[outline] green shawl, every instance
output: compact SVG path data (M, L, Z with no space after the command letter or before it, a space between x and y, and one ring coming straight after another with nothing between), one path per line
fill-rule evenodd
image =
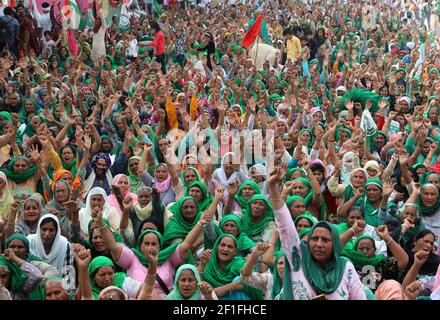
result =
M265 229L267 225L270 221L274 221L274 216L272 204L271 204L264 194L256 194L250 199L247 204L246 209L242 210L244 214L241 219L243 230L249 237L259 236ZM266 204L267 209L265 214L260 221L256 223L252 222L251 203L257 200L263 200Z
M318 294L331 294L336 290L342 280L345 269L345 266L349 259L341 256L342 252L341 243L339 238L339 234L332 224L323 220L313 227L310 233L312 236L315 229L324 225L330 229L333 245L333 260L323 267L316 263L310 251L310 236L307 243L301 242L302 261L295 247L292 255L293 271L298 271L301 265L306 279ZM286 262L284 270L284 279L283 300L288 300L293 298L290 264Z
M131 169L130 168L130 162L133 160L141 160L141 157L137 156L133 156L129 159L128 164L128 174L130 185L130 191L137 194L140 188L144 187L145 185L139 175L134 175Z
M75 178L77 173L77 165L78 159L77 148L74 146L69 145L60 149L59 154L60 159L63 167L64 169L71 172L73 176L73 178ZM66 148L68 147L73 150L74 156L73 160L69 163L65 163L62 158L62 153L65 148Z
M208 209L213 200L213 197L209 194L207 186L201 181L196 180L196 181L191 182L186 189L185 192L184 196L189 196L189 190L195 186L199 187L201 190L203 195L203 199L198 204L198 210L199 212L203 212Z
M380 208L374 208L373 206L366 196L363 196L360 207L364 210L364 214L365 222L370 225L376 227L378 227L381 223L378 212L379 212ZM365 184L364 189L365 191L367 187L367 186L371 184L373 184L377 186L381 189L383 189L383 186L381 180L377 178L370 178L370 180L369 178Z
M431 216L433 215L439 210L440 206L440 196L437 196L437 199L435 204L434 205L434 206L429 207L425 205L424 205L420 194L417 200L417 205L419 206L421 215L424 216ZM428 183L421 186L421 188L422 188L428 185L431 185L435 187L433 184Z
M347 244L342 250L343 255L350 259L356 269L357 270L361 270L364 266L369 265L375 267L381 262L387 258L382 254L375 254L371 257L366 256L363 252L356 251L360 240L365 239L371 239L375 245L375 241L372 236L364 233L355 240L353 244Z
M220 267L218 261L218 246L222 238L227 237L232 238L237 245L237 239L232 235L228 234L224 234L219 236L214 245L211 258L206 265L203 277L203 280L207 282L214 288L220 287L233 282L235 278L239 277L246 261L246 259L242 257L235 256L222 270ZM260 300L263 298L263 294L261 290L257 290L242 283L243 287L243 291L247 293L252 297Z
M200 300L200 289L198 285L193 295L187 299L184 298L180 292L178 285L180 278L182 272L186 270L191 270L196 278L197 284L200 284L201 280L200 274L199 273L195 266L194 266L190 264L183 264L177 269L174 282L173 285L173 289L165 298L165 300Z
M237 250L240 252L246 252L253 248L256 245L254 241L247 236L242 230L242 224L240 218L232 214L228 214L223 217L218 226L215 227L217 235L221 235L225 234L222 228L229 221L233 221L236 225L238 230L238 234L236 238L237 240ZM208 243L205 241L205 249L214 247L212 243ZM205 236L205 240L208 238Z
M256 194L260 194L261 192L259 187L257 183L256 183L252 180L246 180L240 185L238 190L237 193L234 198L243 210L243 208L246 208L248 200L244 199L242 195L242 191L244 187L248 185L252 187L254 189L255 193Z
M283 250L280 250L276 252L275 253L274 269L272 274L273 276L273 285L271 293L271 297L273 301L280 293L283 287L283 279L278 275L278 271L277 266L278 262L281 257L285 257L285 254ZM284 263L287 263L286 259Z
M136 248L131 249L134 254L136 255L139 260L144 266L148 267L148 262L145 256L141 251L141 247L144 236L148 233L153 233L157 236L159 240L160 248L162 248L163 242L163 237L158 231L150 229L145 229L139 236L136 244ZM161 265L167 261L170 256L174 253L178 246L179 246L180 242L176 242L164 249L159 250L158 257L158 265Z
M187 171L191 170L195 173L197 177L197 181L202 181L201 175L195 167L187 167L181 174L181 181L184 187L186 193L186 189L187 189L189 184L186 184L185 181L185 175Z
M5 248L8 248L11 241L15 240L19 240L22 241L26 249L27 253L26 258L25 256L25 261L29 262L34 261L43 261L42 259L38 257L31 254L29 250L29 242L27 238L27 237L22 234L15 233L8 237L5 242Z
M290 196L286 199L286 203L287 207L290 207L293 203L297 201L301 201L301 202L305 203L304 197L303 199L301 196L297 195L292 195L294 196Z
M5 173L8 179L18 184L20 184L24 183L34 175L37 171L37 167L35 166L29 166L29 168L26 172L22 173L17 173L13 171L14 165L15 162L19 159L24 159L29 165L29 161L23 156L18 155L20 156L16 156L11 159L7 168L1 168L0 170Z
M10 291L13 293L19 292L22 290L27 278L18 265L12 262L9 262L4 256L0 256L0 266L5 266L9 269L10 285Z
M177 202L171 206L169 210L173 213L173 217L170 220L166 226L164 234L164 241L166 241L177 238L185 238L199 220L203 213L199 209L193 221L189 223L184 219L181 212L181 208L184 202L189 199L193 200L196 204L198 209L197 201L192 197L188 196L184 196Z
M97 300L99 299L99 295L103 288L99 288L96 283L94 277L99 268L107 266L111 266L115 270L114 262L108 258L104 256L98 256L93 259L90 263L88 269L89 276L93 294L94 299ZM126 274L122 272L115 272L112 286L113 285L121 289L122 289L126 276Z

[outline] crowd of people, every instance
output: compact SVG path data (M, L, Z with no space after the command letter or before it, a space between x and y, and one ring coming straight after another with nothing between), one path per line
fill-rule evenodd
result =
M440 164L438 160L440 149L440 1L358 0L353 1L235 0L189 0L2 1L0 8L0 282L0 300L340 300L393 300L440 299ZM257 38L245 44L247 30L258 25Z

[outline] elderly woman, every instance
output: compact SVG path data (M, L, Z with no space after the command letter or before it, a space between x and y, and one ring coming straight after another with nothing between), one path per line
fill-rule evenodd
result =
M5 235L8 236L14 233L22 234L26 236L30 234L35 234L37 230L38 221L40 218L42 211L41 199L36 196L32 196L25 200L19 215L19 219L17 221L16 217L19 210L20 205L18 199L12 204L5 230Z
M8 181L6 176L5 173L0 171L0 218L7 220L9 213L11 209L11 205L14 203L14 199L12 195L8 185Z
M12 300L29 300L29 295L38 285L43 278L41 273L38 269L28 262L18 257L12 249L6 249L4 256L0 256L0 282L10 293Z
M81 209L79 212L79 216L82 236L86 240L89 236L89 223L92 219L93 213L96 208L99 208L103 213L103 217L110 222L110 227L112 231L118 231L120 224L120 216L116 210L108 204L108 198L105 190L99 187L95 187L88 193L86 201L86 207Z
M35 267L39 269L45 278L56 276L59 274L57 269L39 258L30 253L29 241L24 235L18 234L14 234L6 239L5 244L5 248L13 250L13 251L17 257L31 264Z
M362 300L366 299L362 284L352 263L345 258L341 257L342 250L338 232L332 225L326 222L320 222L314 226L310 232L307 243L301 242L287 207L280 197L278 184L282 181L285 171L278 166L269 179L270 198L275 211L275 217L279 228L282 247L286 255L286 262L284 270L289 275L283 289L283 299L288 300L292 299L307 300L317 298L324 298L330 300Z
M333 197L337 197L339 201L339 205L347 201L354 196L353 189L358 189L363 187L367 179L367 174L363 168L356 168L351 171L349 177L349 184L340 184L339 181L340 173L341 173L340 169L337 165L332 175L328 181L327 186Z
M217 296L210 285L206 282L202 282L200 275L195 266L188 264L184 264L177 269L174 282L173 289L165 298L165 300L218 300Z
M420 187L420 191L416 199L413 199L413 193L408 200L410 202L416 202L419 206L423 224L425 225L427 229L431 230L436 236L440 234L440 201L439 192L436 186L430 183L426 183ZM414 195L417 195L417 188L413 188L416 189Z
M122 202L128 197L132 200L133 204L138 204L138 200L137 195L131 192L130 180L127 175L121 174L117 174L114 178L112 182L112 194L108 197L108 201L109 205L116 209L119 215L122 215L123 207Z

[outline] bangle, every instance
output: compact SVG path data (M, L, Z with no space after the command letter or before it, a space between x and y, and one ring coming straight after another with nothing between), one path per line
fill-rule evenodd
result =
M203 224L199 221L197 221L197 225L198 223L203 229L204 225L205 224Z
M6 226L15 226L15 223L7 223Z
M148 272L147 274L147 278L156 278L156 274L152 275L151 276Z
M103 227L98 227L98 230L101 231L105 229L106 227L107 229L107 225L105 223Z
M386 245L388 246L390 244L393 239L391 236L390 239L387 243L386 241Z
M351 232L352 230L353 235L354 237L356 233L355 232L353 228L350 228Z

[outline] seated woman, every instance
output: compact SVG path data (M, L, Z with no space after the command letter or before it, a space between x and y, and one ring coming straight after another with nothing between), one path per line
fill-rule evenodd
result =
M388 256L376 253L375 239L371 236L367 234L363 234L356 239L353 244L349 244L342 249L342 254L351 260L361 279L362 283L368 284L368 287L374 292L383 281L392 279L393 280L399 281L400 272L406 268L408 263L408 256L406 253L393 238L389 235L387 227L384 224L376 229L380 237L387 243L392 255Z
M16 218L20 204L18 199L12 204L11 209L5 229L5 234L7 237L15 233L24 234L22 235L26 236L37 233L37 228L38 222L42 213L42 207L40 198L36 195L30 197L25 200L21 211L19 215L18 221Z
M143 281L148 271L148 262L145 256L145 252L151 247L156 247L159 251L159 255L157 275L158 280L155 285L157 292L163 297L169 293L173 282L173 278L176 268L188 259L193 245L201 233L203 225L211 220L216 206L211 206L209 210L203 214L193 228L188 234L183 242L173 244L167 248L163 248L163 239L161 234L154 230L147 229L141 233L137 241L136 248L131 250L119 244L115 241L113 236L102 220L102 212L99 208L95 208L96 221L105 243L109 249L114 260L119 266L127 270L127 275L139 281Z
M232 234L237 240L237 255L245 257L255 246L255 242L248 237L242 230L241 220L236 216L230 214L223 217L218 226L212 222L208 224L205 228L205 235L204 249L211 249L218 237L224 234Z
M137 195L131 192L130 189L131 188L129 179L126 175L122 174L118 174L113 178L111 190L112 194L108 196L108 204L116 210L120 216L122 216L123 206L122 202L128 197L130 197L134 205L138 204L138 199Z
M318 220L312 215L308 212L305 213L297 217L294 221L295 226L298 233L299 233L305 228L311 228L318 223Z
M343 204L354 196L353 189L358 189L363 187L367 179L367 174L363 168L356 168L351 171L349 176L350 184L340 184L339 179L341 174L341 170L339 166L336 166L334 171L327 184L329 190L333 196L338 198L339 202L339 205Z
M385 242L381 239L377 233L375 228L365 223L364 215L364 211L359 207L353 206L348 210L347 217L347 222L342 223L334 225L337 231L339 232L342 246L344 247L348 244L353 245L354 241L360 236L365 234L370 236L374 239L375 243L376 253L379 254L387 255L387 246Z
M14 254L19 258L31 264L35 267L39 269L44 277L47 278L57 276L59 275L58 271L56 268L45 262L40 258L37 257L30 253L29 242L25 236L21 234L14 234L6 239L5 244L5 248L13 250Z
M6 249L4 255L0 257L0 281L2 286L3 286L8 290L12 300L28 300L31 292L36 289L38 285L43 278L42 274L39 269L38 269L30 263L18 257L12 249Z
M229 300L233 299L238 300L249 300L250 297L255 298L262 298L262 292L245 285L243 286L240 280L240 273L246 261L243 257L237 256L237 240L232 234L222 234L217 240L212 251L211 257L208 259L202 259L198 269L200 273L204 272L204 281L208 282L214 289L215 293L219 298L221 300Z
M241 210L246 209L248 201L256 194L261 194L260 189L258 185L252 180L247 180L239 185L238 182L230 184L228 189L227 200L225 203L225 207L223 211L224 215L229 214L234 211L238 211Z
M170 210L173 214L173 216L170 220L165 229L164 237L164 241L178 242L184 239L187 235L194 227L200 218L203 214L203 212L199 210L199 204L194 198L189 196L186 196L181 198L178 202L171 207ZM216 190L216 195L214 199L211 203L210 208L216 208L220 200L223 195L223 189L218 189L220 190Z
M68 182L64 180L59 180L54 184L53 191L55 196L45 207L42 214L48 214L50 213L56 215L59 219L61 226L61 234L67 238L72 242L79 242L81 238L80 231L81 231L79 218L77 213L74 215L69 214L66 208L71 196L71 191L70 186Z
M200 275L195 266L188 264L184 264L177 269L173 286L173 290L165 297L165 300L218 300L212 287L206 282L202 282Z
M265 196L261 194L257 194L249 199L246 209L232 213L240 218L243 231L249 238L255 242L267 242L270 238L270 237L274 223L273 209L271 204Z
M320 299L335 300L366 300L365 293L361 282L352 263L342 256L342 249L338 232L329 222L320 222L314 226L310 232L307 243L301 242L287 207L280 197L279 186L287 169L283 167L277 167L268 179L271 202L275 210L275 216L280 233L280 237L286 260L284 271L289 273L283 288L283 300L293 299L298 300Z
M99 187L95 187L88 193L86 201L86 207L81 209L79 212L80 223L81 227L81 232L84 239L87 239L89 236L88 229L89 223L92 219L92 214L97 206L103 213L103 217L110 222L110 227L112 231L118 231L120 223L120 217L116 210L108 204L107 197L105 190Z
M296 195L287 197L287 195L282 198L285 199L286 204L288 207L293 220L295 219L306 212L305 201L301 196Z
M250 286L263 291L265 300L282 300L282 295L283 277L285 258L284 253L282 250L275 253L274 263L275 267L272 273L266 272L262 273L252 272L254 266L261 255L262 255L270 248L271 244L265 243L258 243L252 252L242 270L240 278L242 282Z
M30 253L36 256L54 267L58 270L60 276L68 278L70 285L75 286L75 270L73 264L73 255L71 245L67 238L61 235L61 227L58 219L55 215L47 214L42 216L39 220L36 234L29 235L27 238L29 242Z

